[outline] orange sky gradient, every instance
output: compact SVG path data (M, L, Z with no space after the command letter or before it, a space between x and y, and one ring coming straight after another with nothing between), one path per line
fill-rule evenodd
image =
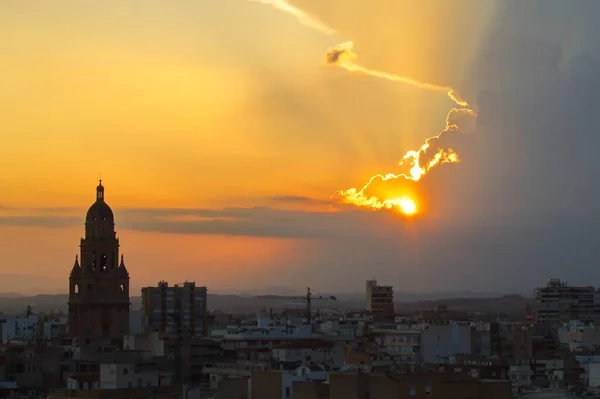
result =
M313 238L267 237L221 234L174 234L122 228L121 208L201 208L206 209L268 207L328 212L325 202L336 190L363 185L371 175L392 169L407 150L420 147L424 139L442 130L452 102L445 95L324 66L325 50L345 39L353 41L364 65L441 85L460 86L494 7L490 0L471 15L451 2L383 0L371 3L357 0L290 1L343 33L344 37L328 37L303 25L287 15L268 6L243 0L86 2L67 0L40 3L27 0L9 0L0 2L0 112L2 139L0 154L0 216L63 214L81 218L80 226L49 227L0 224L0 291L64 292L83 229L85 210L93 203L98 173L102 172L107 201L115 213L117 230L134 289L165 279L173 283L192 279L214 291L241 291L271 286L328 288L326 282L302 271L302 263L316 247ZM348 290L361 291L364 279L372 277L367 269L349 280ZM308 197L316 201L280 201L274 204L271 198L282 196ZM423 198L418 201L430 210L432 199ZM41 208L69 207L64 211Z

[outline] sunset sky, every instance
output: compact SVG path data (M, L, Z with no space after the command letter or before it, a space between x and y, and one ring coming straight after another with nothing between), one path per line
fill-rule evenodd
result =
M0 292L64 293L83 230L85 211L93 203L99 172L102 176L134 290L165 280L174 283L189 280L208 287L211 292L247 292L282 287L332 292L360 292L372 276L400 291L432 291L527 292L554 276L585 285L600 280L600 227L597 149L600 142L600 33L596 18L600 10L597 0L401 0L295 0L289 2L335 29L340 35L327 35L270 6L245 0L186 0L56 1L2 0L0 10ZM333 207L329 200L335 191L362 186L374 173L400 173L397 163L403 155L443 129L453 102L444 94L326 66L323 58L330 47L351 39L363 65L458 90L478 114L476 130L452 135L448 144L460 154L461 163L438 167L410 188L423 212L410 219L395 211L374 212L347 206Z

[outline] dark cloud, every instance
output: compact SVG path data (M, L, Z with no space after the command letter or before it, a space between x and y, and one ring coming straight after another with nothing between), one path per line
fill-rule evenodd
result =
M579 31L581 23L593 23L583 12L600 11L600 3L581 2L581 7L549 7L548 2L519 2L508 1L499 19L504 25L493 26L490 35L483 43L480 55L474 64L469 89L477 92L478 136L463 152L463 160L474 168L470 173L469 185L479 200L481 213L491 208L504 210L502 217L510 219L521 218L538 211L578 214L582 215L597 208L596 202L600 192L595 181L598 169L595 161L600 140L600 114L596 111L600 105L600 59L595 51L600 43L599 28L595 41L578 53L573 51L571 34L567 28L547 22L558 18L558 9L568 13L559 17L568 25L572 23L574 32ZM523 21L523 13L530 13L531 25L514 28L516 21ZM535 3L540 8L531 8L531 3Z
M31 227L38 227L59 228L75 226L82 222L81 218L66 216L0 216L0 224L5 225Z
M540 214L534 224L530 221L510 225L455 222L425 219L409 221L388 212L311 212L280 210L268 208L184 209L139 209L115 209L117 229L183 234L216 234L286 238L310 240L308 246L295 257L285 260L285 267L275 270L270 277L273 281L288 281L291 269L299 281L314 281L316 275L328 285L322 289L342 290L374 275L384 282L395 285L399 290L472 289L475 283L478 287L500 291L527 293L530 288L551 276L559 276L575 281L594 277L596 270L588 268L564 268L565 264L584 262L597 257L600 239L595 233L600 219L598 215L575 218L568 215ZM0 218L0 223L27 226L62 227L73 226L83 229L83 217L31 217Z
M137 208L115 209L118 228L142 231L182 234L210 234L263 237L311 239L325 239L329 237L347 237L373 230L364 226L390 216L382 214L378 216L357 210L350 212L319 212L288 210L263 207L254 208L230 208L218 209L202 208L188 209L166 208ZM81 217L54 215L6 216L0 217L0 224L19 226L32 226L60 228L64 227L83 226L84 210L81 210ZM307 198L308 201L319 201Z

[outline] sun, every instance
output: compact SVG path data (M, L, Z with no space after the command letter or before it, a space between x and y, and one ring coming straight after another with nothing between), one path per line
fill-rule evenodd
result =
M415 202L411 199L409 198L403 198L398 200L397 204L401 212L407 215L412 215L416 213L417 211L417 206Z

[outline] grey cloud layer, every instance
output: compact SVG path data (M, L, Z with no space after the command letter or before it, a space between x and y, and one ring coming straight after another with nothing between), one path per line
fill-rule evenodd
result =
M382 216L357 211L349 212L316 212L284 210L262 207L254 208L236 208L214 209L206 208L188 209L166 208L135 208L115 210L118 228L122 228L143 231L183 234L216 234L284 238L323 238L335 236L339 237L359 234L366 229L371 230L366 223L374 222ZM78 211L83 216L35 215L41 210L37 209L29 216L0 216L0 224L21 226L66 227L83 226L85 210ZM315 199L295 197L279 197L280 201L299 202L321 202ZM42 213L51 213L51 208Z

